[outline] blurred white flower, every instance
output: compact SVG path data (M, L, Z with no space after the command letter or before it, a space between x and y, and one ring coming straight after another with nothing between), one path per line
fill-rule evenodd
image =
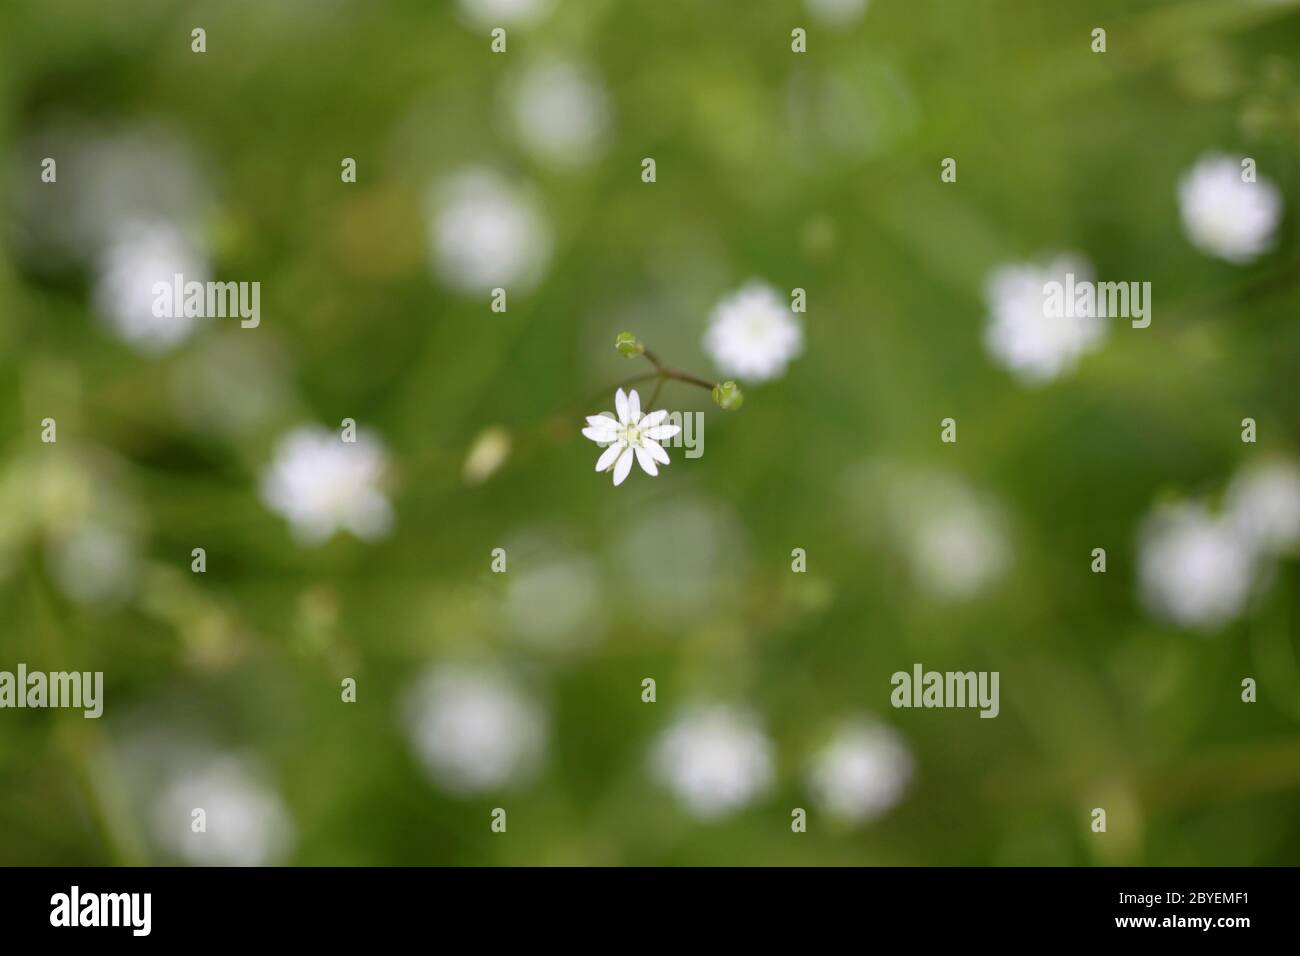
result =
M900 800L911 777L913 764L908 750L897 733L885 725L858 719L844 724L814 759L809 775L809 785L816 799L832 815L850 822L868 821L884 814Z
M513 564L509 573L504 603L504 612L511 635L534 645L555 648L570 648L593 643L603 630L601 620L601 588L593 565L588 559L574 556L562 556L539 561Z
M138 554L134 540L123 532L91 521L75 524L49 542L47 558L53 580L64 594L76 603L92 605L109 605L120 603L133 593L138 573Z
M902 542L916 585L923 591L940 600L959 600L973 597L1002 575L1010 561L1010 548L1005 535L1002 515L995 504L954 475L919 472L908 475L890 489L889 515Z
M181 131L164 124L146 124L118 130L101 137L89 135L87 148L77 154L77 166L86 172L84 184L77 184L79 208L75 215L82 235L96 245L112 239L124 223L135 221L172 223L187 228L195 227L202 219L213 198L200 163Z
M613 471L613 485L620 485L628 476L634 459L649 476L657 476L657 463L669 464L669 456L659 443L676 435L680 430L680 426L664 423L669 413L661 409L642 415L638 392L634 389L627 394L620 387L615 396L617 419L604 414L587 417L588 427L582 429L582 434L599 444L608 446L599 457L595 466L596 472Z
M59 119L39 130L22 148L35 165L44 156L58 159L58 188L17 191L17 241L38 263L65 258L90 261L106 245L112 242L129 222L166 223L188 230L203 221L212 198L198 161L183 137L166 123L142 123L106 131L83 119Z
M557 168L570 168L587 164L600 155L604 148L609 125L610 111L608 96L598 74L590 66L561 60L535 62L511 83L511 110L517 134L525 147L542 163Z
M514 24L525 24L538 19L552 7L553 0L459 0L460 8L471 22L479 26L508 26Z
M1182 221L1188 240L1202 252L1236 264L1247 263L1272 248L1283 205L1281 194L1271 181L1261 176L1254 182L1243 182L1241 164L1237 159L1218 153L1204 155L1178 183L1178 197Z
M805 6L813 19L825 25L836 27L848 26L861 18L867 6L868 0L805 0Z
M775 288L758 280L752 280L719 301L712 312L702 345L717 367L725 374L745 381L762 382L783 375L789 362L801 354L803 347L803 329L787 302Z
M617 585L627 592L656 595L654 625L669 633L680 635L743 600L750 554L739 520L729 509L708 501L676 495L666 499L639 504L615 542L610 562L617 575ZM626 609L636 615L636 608Z
M42 129L23 149L58 159L58 188L20 191L16 217L16 242L36 268L65 261L86 265L91 271L91 303L117 336L142 353L158 354L176 347L193 333L198 320L192 316L154 316L154 282L172 283L179 272L188 281L206 282L212 277L201 227L211 206L211 194L193 154L182 137L166 125L143 123L107 131L81 119L62 119Z
M160 844L172 855L194 866L260 866L278 863L288 854L294 841L292 820L280 798L243 759L229 754L219 754L173 768L154 799L153 834ZM193 810L204 810L206 832L193 831Z
M282 438L276 449L274 458L261 477L260 494L265 506L289 520L294 535L305 544L320 544L342 529L368 541L383 536L392 524L392 508L378 486L386 467L386 455L380 442L368 433L358 431L355 443L343 442L341 434L321 427L307 426L297 428Z
M1248 466L1235 476L1228 489L1226 497L1226 512L1232 524L1245 539L1264 553L1280 553L1292 550L1300 543L1300 469L1292 462L1272 461L1261 464Z
M464 171L440 187L432 196L433 213L430 229L432 265L445 284L464 294L484 293L498 287L512 291L528 291L539 281L550 258L551 237L541 209L530 193L512 186L492 171L477 168Z
M1217 629L1241 613L1251 590L1254 559L1252 549L1229 520L1212 515L1200 504L1183 503L1162 505L1146 519L1139 534L1139 593L1151 612L1180 626L1208 630Z
M546 746L547 730L546 715L538 704L500 673L445 665L428 671L408 693L404 702L404 721L413 750L434 783L447 791L462 794L492 790L522 782L532 775L539 765Z
M660 735L652 752L651 767L656 778L676 795L692 815L703 819L716 818L741 808L766 791L773 780L773 757L771 744L754 717L748 713L719 705L689 713L679 719Z
M190 335L198 319L184 314L160 317L154 313L154 284L162 282L171 288L177 274L184 275L184 281L208 282L209 268L206 259L175 225L161 221L129 221L120 224L95 259L94 301L98 311L109 320L116 334L139 351L155 354L176 347Z
M1083 355L1099 347L1107 331L1106 319L1096 316L1048 316L1044 286L1050 282L1066 283L1066 275L1072 273L1077 281L1092 280L1092 266L1080 256L1059 256L1043 267L1028 263L1003 266L995 271L985 285L989 313L985 333L985 347L990 356L1025 384L1044 383L1073 370Z

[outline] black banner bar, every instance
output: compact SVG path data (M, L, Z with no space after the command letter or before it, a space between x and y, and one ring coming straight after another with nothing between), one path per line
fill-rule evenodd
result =
M1030 941L1051 937L1186 942L1196 938L1227 946L1253 933L1280 933L1293 923L1294 869L404 869L5 869L0 913L6 941L52 941L75 934L81 943L98 940L226 943L283 939L303 943L367 942L437 929L437 940L450 944L464 933L486 934L485 941L517 928L538 939L594 935L597 924L655 933L679 929L695 938L763 936L786 923L789 930L821 936L832 929L887 934L923 929L927 941L947 939Z

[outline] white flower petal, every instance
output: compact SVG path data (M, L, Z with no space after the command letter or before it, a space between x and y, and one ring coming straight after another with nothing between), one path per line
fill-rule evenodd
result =
M668 415L667 411L663 409L647 413L638 423L639 427L643 430L651 428L657 425L665 419Z
M594 428L616 428L619 424L617 419L607 414L602 413L598 415L588 416L586 418L587 423Z
M618 486L625 480L631 469L634 456L630 449L625 446L614 469L613 480L613 485Z
M624 391L620 388L616 393L615 399L617 415L620 423L625 424L629 423L629 411L628 398Z
M651 476L657 476L658 471L653 453L647 448L643 446L635 446L635 453L637 461L645 472Z
M650 453L656 460L665 465L670 463L669 457L666 451L656 441L646 438L643 443Z
M670 424L668 425L661 425L642 432L645 437L655 440L662 440L670 438L678 434L681 430L680 426Z
M618 432L612 429L608 430L593 428L584 428L581 433L586 437L595 442L603 444L613 441L617 438Z
M595 471L602 472L608 469L619 457L622 452L627 447L625 442L620 441L606 449L599 458L595 467Z
M634 389L630 391L628 402L628 408L629 422L636 423L641 419L641 413L639 393Z

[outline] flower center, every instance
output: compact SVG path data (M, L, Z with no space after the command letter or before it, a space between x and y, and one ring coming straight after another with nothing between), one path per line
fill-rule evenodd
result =
M640 429L634 425L629 425L625 432L625 438L630 445L635 445L639 444L641 435Z

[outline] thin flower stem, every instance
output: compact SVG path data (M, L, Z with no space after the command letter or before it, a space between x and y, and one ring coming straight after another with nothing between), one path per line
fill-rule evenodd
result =
M680 381L701 387L711 391L718 384L664 365L653 352L648 349L644 349L643 354L652 364L661 377Z
M582 403L581 408L586 408L603 398L607 397L614 390L628 387L652 380L656 382L654 391L645 409L650 410L660 391L665 380L674 380L693 385L712 391L717 384L693 375L664 365L653 352L646 348L642 353L653 367L653 371L634 376L606 387Z
M671 379L698 386L710 391L719 383L710 382L697 376L677 370L668 368L661 369L661 374L664 378Z

